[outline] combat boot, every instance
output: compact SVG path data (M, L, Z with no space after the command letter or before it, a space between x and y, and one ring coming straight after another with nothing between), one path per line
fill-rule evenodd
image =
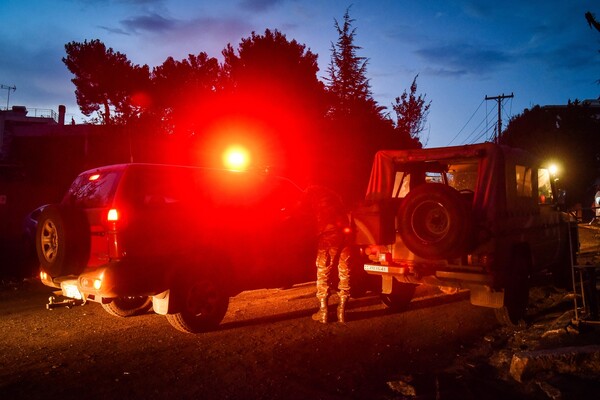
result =
M348 298L346 297L340 297L339 303L337 309L337 316L338 322L345 323L346 321L345 311L346 305Z
M319 301L319 310L315 313L312 315L312 319L319 322L324 324L328 322L328 299L326 298L320 298Z

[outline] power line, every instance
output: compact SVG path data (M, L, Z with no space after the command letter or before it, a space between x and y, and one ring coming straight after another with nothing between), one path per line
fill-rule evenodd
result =
M482 100L478 107L477 108L473 113L466 123L464 125L455 136L448 144L448 146L452 144L462 132L472 119L475 115L485 100Z
M488 100L496 100L498 103L498 123L491 126L489 124L489 118L494 112L496 108L488 108L486 102L486 107L485 114L478 124L476 125L464 139L460 140L463 144L471 143L475 143L483 139L497 142L502 131L502 110L505 99L511 99L515 96L511 93L510 95L486 96L477 107L467 121L448 144L448 146L457 141L460 136L465 133L465 129L471 124L484 103ZM512 99L510 104L512 110ZM509 120L509 115L505 117ZM504 110L504 114L506 114L506 110Z
M482 125L484 125L483 133L486 133L488 130L488 118L492 111L487 111L486 109L486 113L479 123L463 141L463 143L474 143L479 139L480 139L483 134L481 134L474 139L470 142L469 141L470 138L474 135L479 133L480 131L479 130Z

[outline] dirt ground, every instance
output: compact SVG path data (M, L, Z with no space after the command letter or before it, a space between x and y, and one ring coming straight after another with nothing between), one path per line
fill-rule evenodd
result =
M246 292L233 298L221 329L201 335L184 334L173 329L163 317L151 314L125 319L110 316L96 303L70 309L44 310L49 292L36 279L20 282L3 282L0 291L0 399L104 399L111 398L182 399L186 398L223 399L566 399L597 398L600 393L600 368L574 368L569 371L559 371L551 364L519 382L509 373L514 354L545 349L551 352L570 347L581 348L600 344L600 335L594 326L574 325L574 294L540 281L531 290L527 324L516 328L501 327L496 322L492 310L470 305L467 293L448 295L422 288L408 311L394 314L382 306L374 294L350 301L347 324L317 324L309 318L316 306L313 282L285 290L275 289ZM597 231L582 226L582 263L597 263L600 251Z

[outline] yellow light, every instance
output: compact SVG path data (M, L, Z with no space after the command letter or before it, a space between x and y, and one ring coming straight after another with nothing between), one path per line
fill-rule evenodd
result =
M94 174L89 177L89 181L93 181L97 180L100 176L99 174Z
M549 167L549 171L552 176L556 175L558 171L558 168L556 164L551 164Z
M225 164L226 168L238 171L244 170L248 167L250 160L249 154L246 149L238 146L232 146L226 150L223 156L223 163Z
M94 289L99 290L101 288L102 284L102 280L100 279L95 279L93 283L93 285Z

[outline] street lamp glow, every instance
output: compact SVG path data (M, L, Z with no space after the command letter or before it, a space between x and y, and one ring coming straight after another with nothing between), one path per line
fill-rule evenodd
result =
M551 164L549 167L549 171L552 176L555 176L557 174L558 170L558 168L556 164Z

